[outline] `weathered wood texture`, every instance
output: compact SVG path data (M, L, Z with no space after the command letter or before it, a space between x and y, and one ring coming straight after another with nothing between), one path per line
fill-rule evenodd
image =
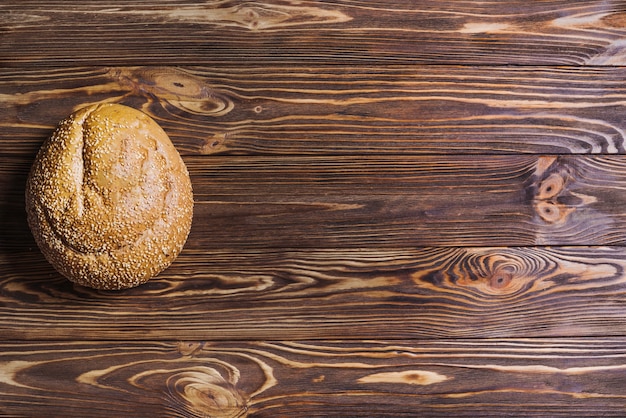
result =
M364 1L339 0L331 2L290 0L259 2L217 1L195 4L184 1L134 1L132 5L113 3L74 1L22 1L0 5L0 66L87 64L160 65L245 65L249 63L280 64L344 62L364 64L411 63L488 64L625 65L626 5L618 0L490 1L486 2L422 0Z
M195 203L193 226L186 248L190 250L217 250L322 248L327 249L353 248L373 249L433 246L622 245L626 243L626 215L623 210L626 203L626 156L487 156L457 156L335 157L185 157L186 162L191 173ZM0 158L0 209L3 234L0 245L8 251L33 247L33 241L26 225L23 190L32 157Z
M626 68L597 67L589 68L494 67L414 66L357 67L351 66L279 67L218 67L141 67L22 69L0 71L0 154L34 154L56 123L78 107L97 102L118 102L142 109L159 121L182 153L189 155L233 154L242 155L331 155L547 153L551 154L624 153L626 125Z
M417 416L577 416L623 416L625 399L626 340L606 337L597 339L507 340L465 341L461 340L352 342L348 341L316 342L294 342L206 343L195 341L128 342L124 344L67 342L38 344L4 343L0 344L0 363L5 365L0 381L0 395L4 402L0 416L34 416L233 417L359 416L378 417Z
M105 2L25 0L0 3L0 417L169 416L193 417L434 416L623 416L626 411L626 145L626 2L614 0L478 1L399 0L385 1L163 1ZM58 121L80 106L104 102L124 103L149 113L166 129L190 169L196 200L194 223L185 251L167 271L139 288L116 292L95 291L72 285L53 270L37 249L26 224L23 195L26 176L38 148Z
M622 335L626 334L626 248L567 247L562 248L427 248L416 250L273 251L233 253L203 250L186 250L169 270L140 288L119 292L99 292L72 285L53 271L38 251L3 257L0 267L0 335L15 340L74 339L86 340L195 339L216 341L225 340L325 339L464 338L584 336Z

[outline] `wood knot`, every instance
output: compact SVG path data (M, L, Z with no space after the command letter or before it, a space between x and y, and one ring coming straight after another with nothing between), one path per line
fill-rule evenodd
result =
M181 370L169 376L167 380L167 388L174 402L182 410L188 412L190 416L223 417L247 417L247 406L245 400L232 382L225 378L215 369L208 367L198 367L193 369Z
M535 202L535 211L543 221L550 224L559 223L564 223L571 212L572 212L576 209L554 202L550 201L544 201L540 200Z
M474 280L459 280L458 284L461 285L471 287L487 295L506 295L516 293L523 287L526 280L521 276L516 279L517 275L514 271L515 270L508 267L503 268L497 268L492 272L487 271L483 273Z
M558 173L553 173L540 183L536 197L536 198L540 200L544 200L552 198L558 195L563 191L565 187L566 181L562 175Z
M229 137L229 133L217 133L212 136L206 138L200 149L200 153L205 155L210 154L215 154L224 151L227 147L226 142Z
M258 28L259 24L260 16L258 12L251 8L248 8L242 15L243 19L242 20L249 28L253 30Z
M507 287L511 282L513 278L513 274L509 272L496 272L490 277L489 282L490 286L496 289L503 289Z
M232 99L224 92L213 88L204 78L179 69L166 67L142 67L135 69L115 69L109 71L109 76L131 89L138 95L146 96L150 98L154 97L188 113L204 116L222 116L232 111L235 105Z
M441 383L451 379L452 378L436 372L423 370L405 370L407 371L382 372L364 376L358 379L358 383L364 384L377 383L375 384L385 383L427 386Z
M517 294L528 288L528 284L536 274L537 270L542 268L541 262L530 258L526 251L519 251L515 249L480 249L470 250L464 250L463 256L458 256L458 265L455 269L456 285L475 290L481 294L498 297ZM451 276L451 271L445 276Z
M118 68L114 69L109 72L109 76L141 93L147 93L159 97L167 99L173 98L190 99L203 99L208 97L212 91L204 79L179 69L167 67L140 67L134 69Z
M572 205L568 205L567 202L571 202L569 189L572 178L572 174L568 168L559 158L553 157L541 157L537 163L536 170L532 178L531 192L533 209L540 220L548 224L562 224L566 222L569 216L575 209Z
M179 352L184 356L192 356L196 353L200 351L201 351L204 346L204 343L198 342L179 342L177 347Z
M295 5L277 5L267 2L263 4L245 4L222 9L218 12L213 14L216 23L231 26L233 25L253 31L281 28L305 25L315 25L341 23L351 20L352 18L337 10L330 10L326 8L318 7L311 7Z

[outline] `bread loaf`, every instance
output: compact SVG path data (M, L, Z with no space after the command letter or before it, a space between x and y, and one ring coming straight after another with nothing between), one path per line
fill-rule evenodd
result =
M153 119L138 110L118 104L102 104L89 106L77 111L62 121L52 135L42 146L31 169L26 188L26 206L29 226L38 245L48 261L62 274L75 283L98 289L123 289L140 285L167 268L182 250L191 227L193 208L193 198L190 178L183 161L166 134Z

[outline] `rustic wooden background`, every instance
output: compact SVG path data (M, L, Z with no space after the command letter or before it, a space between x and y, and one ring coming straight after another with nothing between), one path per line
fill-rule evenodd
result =
M506 0L489 2L420 0L244 1L17 1L0 5L0 417L128 417L499 416L625 416L626 405L626 2L605 0ZM196 202L193 229L182 255L165 273L138 288L116 293L76 287L55 273L37 249L26 224L23 194L26 176L38 148L59 120L80 106L103 102L123 103L147 112L163 126L179 149L191 173Z

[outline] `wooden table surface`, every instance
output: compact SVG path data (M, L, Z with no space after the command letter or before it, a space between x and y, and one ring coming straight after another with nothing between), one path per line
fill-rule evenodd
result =
M169 417L626 416L626 2L606 0L448 1L425 0L247 1L159 1L107 2L19 0L0 3L0 417ZM39 147L59 120L84 104L118 102L149 113L167 131L190 169L196 207L191 234L181 255L169 269L143 286L125 291L95 291L70 284L45 261L27 228L23 197L26 175Z

